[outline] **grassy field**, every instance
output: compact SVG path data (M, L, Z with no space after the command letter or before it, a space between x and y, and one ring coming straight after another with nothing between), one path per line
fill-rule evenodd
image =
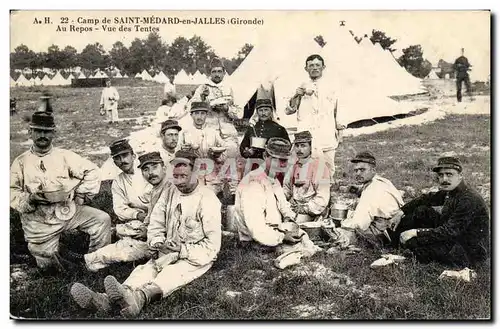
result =
M355 254L320 252L296 266L283 270L275 269L272 261L276 255L238 247L233 237L225 236L217 262L207 274L161 301L151 305L140 315L140 319L400 319L487 319L491 317L491 304L490 261L477 268L478 279L471 283L437 280L438 276L445 268L438 264L421 265L410 259L398 266L373 270L368 265L380 256L380 252L368 249ZM378 158L379 173L392 181L397 188L405 191L405 201L434 184L430 169L438 157L446 152L454 152L464 161L466 181L478 189L490 205L490 117L485 115L449 115L445 119L426 124L390 130L369 135L346 138L337 153L338 177L340 181L348 181L348 160L356 151L369 150ZM11 261L11 313L13 317L55 319L92 319L97 317L79 309L69 298L69 286L77 280L98 291L103 291L103 279L109 273L124 281L134 264L115 265L95 275L79 271L58 277L41 277L36 270L31 257L21 257ZM110 131L119 137L127 136L135 122L121 122L111 128L98 114L99 89L52 89L57 98L54 103L56 110L65 112L64 121L58 116L60 136L55 144L73 149L84 155L90 150L107 145L112 138L107 135ZM161 99L161 86L152 85L148 88L118 88L125 105L119 116L132 118L156 110ZM26 123L22 120L35 106L39 95L32 90L13 90L12 95L23 100L18 102L20 113L11 119L11 160L27 148ZM17 241L11 250L22 250L22 241ZM93 156L92 160L100 164L104 158Z

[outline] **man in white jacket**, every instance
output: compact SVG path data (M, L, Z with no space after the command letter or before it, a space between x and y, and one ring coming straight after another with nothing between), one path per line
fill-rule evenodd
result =
M214 156L210 149L216 147L221 147L226 145L221 135L221 131L208 124L207 119L207 114L210 109L209 103L203 102L192 102L190 110L193 122L192 126L184 128L180 133L179 144L181 149L193 149L199 158L205 158Z
M118 121L118 106L119 94L116 88L111 86L111 80L107 78L106 82L106 86L103 90L101 95L100 104L101 114L106 114L109 122L113 123Z
M369 152L359 152L351 161L354 165L354 170L356 182L362 185L360 192L360 196L355 209L353 215L341 222L341 228L349 230L353 230L375 242L383 242L386 229L388 229L391 223L391 219L399 210L404 204L401 193L389 180L380 176L376 173L376 158Z
M100 182L97 168L94 164L71 151L53 147L52 142L55 135L55 124L52 114L45 112L34 112L29 130L33 144L31 148L16 158L11 165L10 184L10 206L20 213L25 238L28 243L28 247L40 268L64 270L58 253L60 236L64 231L75 229L88 233L90 237L89 251L93 251L105 246L111 242L110 218L108 214L100 210L84 205L85 201L90 199L98 193L100 188ZM56 202L48 200L44 192L55 190L72 190L67 199Z
M310 131L315 146L313 153L323 156L330 168L330 174L332 183L334 182L335 164L334 165L335 152L341 140L342 131L347 127L342 121L342 116L338 115L339 101L339 91L337 86L332 85L332 81L327 81L323 76L323 72L326 67L323 59L319 54L309 56L306 60L305 70L309 73L310 80L302 83L297 89L285 111L288 115L297 113L298 131Z
M135 185L127 186L127 190L134 190L137 200L129 198L130 203L140 202L141 207L135 218L120 218L126 221L123 223L117 224L116 229L120 240L84 256L85 263L88 270L96 272L114 263L141 260L149 255L147 243L145 241L147 227L149 223L149 217L153 207L159 197L159 193L170 184L166 175L166 168L160 155L159 152L151 152L140 156L138 168L140 169L140 174L145 182L149 183L147 187L143 188L141 180L139 186ZM130 174L124 171L116 178L123 183L128 185L126 179ZM77 285L74 296L77 301L79 293ZM127 169L122 164L121 168ZM132 207L132 211L136 210Z
M297 160L288 171L285 177L283 186L285 195L287 199L291 204L293 210L299 214L297 223L317 220L321 215L326 215L327 207L330 201L330 177L328 167L323 159L311 156L311 151L313 143L311 133L307 131L295 133L294 146Z
M233 121L236 119L243 119L244 109L234 104L233 91L225 78L226 71L222 61L218 58L214 58L210 64L210 78L207 83L199 86L191 99L186 106L190 110L192 102L207 102L210 107L207 114L207 126L218 129L228 149L227 154L230 158L237 156L239 151L238 134Z
M88 291L88 304L102 312L109 312L111 303L120 306L122 316L136 317L146 305L156 300L167 297L174 291L205 274L212 266L216 259L221 246L221 205L215 194L208 188L199 184L196 174L193 170L197 155L191 152L178 151L175 158L172 162L175 187L165 189L152 211L148 228L148 245L153 255L152 259L143 265L136 267L122 285L112 276L107 276L104 281L105 294Z
M295 238L292 234L284 233L277 230L279 224L288 221L294 221L297 215L291 208L290 204L286 199L283 189L275 175L278 171L286 172L288 158L290 154L291 145L287 140L275 137L269 139L264 156L264 165L248 173L241 181L238 186L236 191L235 210L235 220L240 240L249 242L254 241L263 246L274 247L281 245L285 241L295 243L301 240Z

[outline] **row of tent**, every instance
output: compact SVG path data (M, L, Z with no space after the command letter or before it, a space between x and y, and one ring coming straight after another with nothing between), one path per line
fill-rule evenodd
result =
M208 82L208 78L198 70L192 75L188 73L182 68L175 76L173 80L173 85L197 85L204 84ZM152 76L145 70L141 71L143 72L135 74L135 78L139 78L146 81L152 81L160 83L170 84L169 78L161 71L153 76Z
M10 81L10 86L13 87L45 86L60 86L71 85L71 80L76 79L99 78L107 78L110 76L102 71L98 71L94 74L87 77L82 71L77 77L70 74L66 79L59 70L51 79L48 74L41 78L38 76L27 79L22 73L15 81L11 76ZM128 78L127 74L123 75L118 71L111 75L115 78Z

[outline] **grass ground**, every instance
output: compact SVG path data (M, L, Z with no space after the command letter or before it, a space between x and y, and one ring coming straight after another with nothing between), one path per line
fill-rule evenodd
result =
M489 261L477 268L478 279L471 283L437 280L438 276L445 268L437 263L422 265L410 260L398 266L375 270L368 267L381 253L368 249L352 255L341 253L331 254L320 252L296 266L283 270L273 268L273 255L237 247L233 237L223 237L223 245L217 261L211 270L199 279L174 293L168 298L151 305L140 315L140 319L432 319L487 319L491 317L491 290ZM348 160L356 151L369 150L378 158L380 174L389 179L400 189L407 191L405 199L421 194L421 190L433 186L433 177L429 170L439 156L446 152L455 152L464 162L466 180L478 189L490 204L490 117L485 115L449 115L445 119L426 124L390 130L369 135L346 138L337 153L338 175L339 180L348 180ZM58 277L41 277L36 270L30 257L15 259L11 265L11 314L16 317L52 319L91 319L97 317L79 309L70 299L68 294L71 283L79 281L98 291L103 291L103 279L108 274L114 274L121 282L132 271L133 264L116 265L96 274L77 271ZM57 96L54 106L70 105L64 117L65 122L58 118L61 137L55 142L60 146L77 150L84 155L88 150L107 145L109 128L98 115L99 89L75 90L60 88L53 91ZM161 94L160 86L149 88L119 88L123 100L130 103L120 114L126 117L135 117L146 111L155 111ZM27 138L22 117L30 112L38 98L32 91L15 90L12 95L24 100L18 102L21 112L11 120L11 160L28 147L22 144ZM114 129L122 136L128 135L131 125L121 121ZM11 245L11 250L21 250L21 245ZM81 130L73 129L74 121ZM119 315L113 314L110 318L119 319ZM91 158L98 163L104 159Z

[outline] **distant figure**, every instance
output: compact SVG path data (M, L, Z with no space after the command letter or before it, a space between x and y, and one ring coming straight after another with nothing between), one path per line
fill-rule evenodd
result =
M159 122L172 118L170 113L173 105L177 102L177 100L174 96L170 95L166 95L166 99L162 100L161 106L157 109L156 116Z
M101 115L107 114L107 117L110 123L114 123L114 122L118 121L118 108L117 110L118 104L119 96L118 92L116 88L111 86L111 80L106 78L106 86L103 90L101 96L100 105Z
M471 90L470 80L468 72L470 69L471 65L468 60L464 55L464 48L461 48L462 55L456 59L453 65L454 70L456 73L457 98L458 102L462 102L462 95L461 91L462 87L462 82L465 82L467 92L470 96Z
M10 114L12 115L16 113L17 109L16 106L17 108L17 99L15 98L11 98L10 101Z

